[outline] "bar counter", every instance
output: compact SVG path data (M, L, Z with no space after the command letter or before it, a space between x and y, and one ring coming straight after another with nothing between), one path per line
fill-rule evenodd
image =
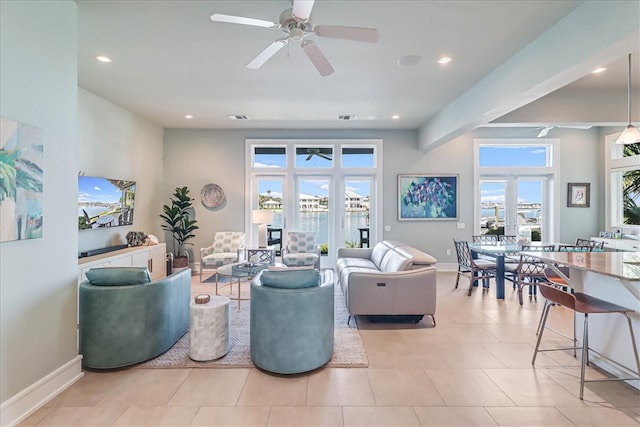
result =
M632 324L640 351L640 338L637 333L640 329L640 252L526 252L526 254L544 260L548 266L567 280L570 287L580 292L633 309L636 313L631 313ZM589 347L627 368L627 371L592 353L590 361L615 376L628 377L636 368L625 319L620 314L596 314L589 317ZM577 314L581 317L576 323L576 337L582 337L582 314ZM564 276L557 266L558 264L568 266L570 270L569 277ZM630 384L640 390L640 382L631 380Z

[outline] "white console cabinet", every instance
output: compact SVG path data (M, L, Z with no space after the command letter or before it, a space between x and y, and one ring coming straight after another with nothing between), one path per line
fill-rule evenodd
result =
M132 247L115 251L79 259L78 284L86 279L86 272L90 269L96 267L148 267L152 281L166 276L166 243L161 243L157 245Z

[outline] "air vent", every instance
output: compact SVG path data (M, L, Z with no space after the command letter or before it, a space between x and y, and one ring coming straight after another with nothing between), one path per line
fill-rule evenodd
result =
M244 115L229 115L228 117L233 120L247 120L249 119L248 116Z
M358 117L355 115L339 115L338 118L338 120L343 120L345 121L354 120Z

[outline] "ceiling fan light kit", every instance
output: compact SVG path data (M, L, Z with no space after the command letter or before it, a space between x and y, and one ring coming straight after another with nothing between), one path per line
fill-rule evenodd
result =
M378 29L343 26L314 26L310 21L314 0L293 0L293 7L282 12L277 23L256 19L215 13L210 17L211 21L262 27L281 30L288 36L273 42L246 65L249 69L258 69L279 51L291 41L299 43L304 52L317 70L321 76L329 76L335 71L325 56L314 42L307 38L312 35L322 37L374 43L379 39Z
M616 144L629 144L640 143L640 131L631 124L631 55L629 52L628 57L628 125L616 141Z

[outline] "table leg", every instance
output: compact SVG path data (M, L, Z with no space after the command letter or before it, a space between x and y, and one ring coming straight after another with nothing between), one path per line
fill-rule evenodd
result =
M504 280L505 272L505 255L496 255L496 276L495 280L496 284L496 299L505 299L505 278Z

